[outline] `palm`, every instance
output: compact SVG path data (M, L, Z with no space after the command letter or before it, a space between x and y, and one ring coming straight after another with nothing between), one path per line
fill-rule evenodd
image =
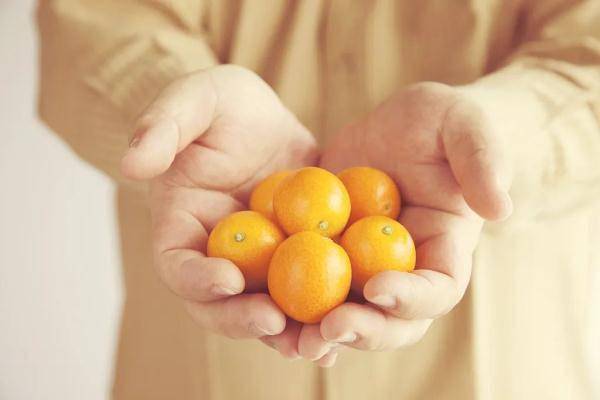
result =
M448 118L459 98L458 94L450 88L433 86L424 88L418 88L391 99L384 103L363 121L344 129L335 139L323 156L322 166L336 172L354 165L372 166L388 173L397 183L401 190L403 205L400 220L412 234L417 245L417 269L445 269L444 264L450 268L455 263L456 249L469 258L475 246L483 220L469 208L448 160L441 133L445 130L452 131L461 127L447 126L448 122L464 125L468 112L453 118ZM469 268L464 268L460 282L464 282L459 289L462 294L468 280ZM471 262L466 258L461 261L469 266Z
M351 166L371 166L387 172L399 185L403 202L400 220L412 234L417 246L417 266L413 274L390 271L378 274L367 283L363 292L368 304L345 303L332 311L321 321L320 326L304 326L298 335L298 349L302 356L319 361L323 365L331 364L336 354L330 343L342 343L363 350L382 350L410 344L422 336L433 319L449 311L460 299L468 284L471 268L471 258L483 221L481 217L496 218L505 216L509 209L498 179L496 159L485 118L476 106L458 94L456 90L440 84L420 84L404 91L384 103L362 120L343 129L334 138L322 156L321 166L336 172ZM291 334L284 333L278 347L282 346Z
M217 121L209 131L193 142L178 155L167 172L154 183L155 190L167 192L172 202L166 204L192 213L208 231L227 214L245 207L252 188L269 174L284 169L289 169L311 164L315 162L315 152L312 140L299 124L293 120L285 121L289 116L285 114L278 117L271 116L265 121L255 120L246 122L234 119Z
M251 189L262 179L274 171L299 167L316 162L315 144L311 135L282 104L272 90L255 74L236 66L220 66L184 77L168 86L145 112L139 122L138 139L123 160L122 167L125 175L136 178L154 178L151 184L151 205L156 266L161 278L173 292L185 299L189 312L201 326L231 337L257 337L279 333L285 326L285 317L266 294L240 294L244 288L244 279L239 269L228 260L205 256L208 232L222 218L232 212L244 207Z

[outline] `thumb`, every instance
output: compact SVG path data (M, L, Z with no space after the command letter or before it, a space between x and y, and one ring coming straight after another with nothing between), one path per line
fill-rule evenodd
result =
M135 131L128 150L121 161L121 173L128 178L139 180L152 178L162 173L167 170L173 161L177 152L179 140L179 129L175 121L166 117L150 122L148 116L145 123L138 122L138 127Z
M179 152L205 132L210 126L214 117L216 106L216 92L208 72L198 72L175 81L162 91L137 120L135 131L128 150L121 160L121 173L128 178L139 180L151 179L163 173L168 169Z
M455 177L462 190L463 195L469 207L483 218L489 220L502 220L511 215L513 207L512 201L508 193L510 173L507 160L501 150L500 144L493 132L493 127L488 121L483 113L471 104L460 100L447 112L441 134L447 160Z

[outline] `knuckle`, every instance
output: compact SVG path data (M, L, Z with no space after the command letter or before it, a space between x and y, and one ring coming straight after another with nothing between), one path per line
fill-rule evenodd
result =
M138 118L136 122L136 130L147 128L155 124L160 121L171 119L170 114L161 104L153 103L148 106Z

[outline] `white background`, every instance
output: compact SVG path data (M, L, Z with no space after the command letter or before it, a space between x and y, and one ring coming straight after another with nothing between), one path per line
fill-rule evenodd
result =
M113 356L119 324L119 313L122 297L117 235L113 204L114 191L109 181L97 172L77 159L63 144L36 119L35 111L37 70L36 57L36 35L32 0L0 0L0 400L38 399L91 400L107 398L111 386Z

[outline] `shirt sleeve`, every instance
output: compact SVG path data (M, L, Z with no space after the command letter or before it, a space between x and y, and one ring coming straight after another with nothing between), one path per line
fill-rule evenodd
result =
M506 147L513 156L514 176L511 192L515 206L515 214L545 218L549 218L600 203L600 1L534 0L526 8L518 35L524 39L499 70L465 87L466 92L478 99L492 119Z
M40 74L39 113L43 121L58 134L84 159L116 179L121 180L118 170L120 159L126 149L134 120L165 85L184 74L214 65L217 61L206 40L204 27L205 5L202 1L176 2L160 0L41 0L37 11L40 45Z

